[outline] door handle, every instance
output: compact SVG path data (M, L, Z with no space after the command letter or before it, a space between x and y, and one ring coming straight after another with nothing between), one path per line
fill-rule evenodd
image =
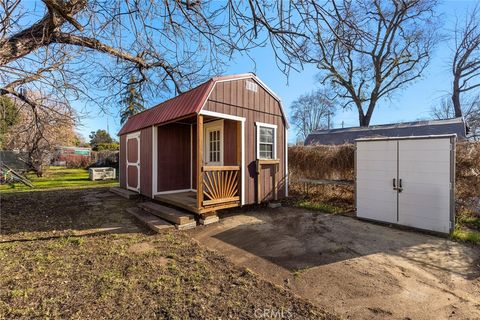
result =
M401 192L403 191L402 180L403 179L399 179L399 184L398 191Z
M393 178L393 190L397 190L396 183L396 178Z

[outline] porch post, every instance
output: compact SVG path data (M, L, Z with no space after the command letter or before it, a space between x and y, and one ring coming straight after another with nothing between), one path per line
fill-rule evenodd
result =
M203 174L202 170L203 158L203 115L198 115L197 118L197 161L196 165L197 169L197 207L199 210L202 206L203 200Z
M243 122L241 121L237 121L236 134L236 164L240 167L238 179L237 184L238 182L238 194L240 197L240 204L242 204L243 203L242 186L243 166L242 161L242 132Z

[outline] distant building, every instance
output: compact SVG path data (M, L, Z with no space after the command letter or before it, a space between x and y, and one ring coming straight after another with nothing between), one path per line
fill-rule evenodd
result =
M397 137L420 136L451 134L456 134L459 140L466 140L466 126L463 118L456 118L454 119L420 121L392 124L376 125L368 127L357 127L319 130L315 131L308 135L305 141L305 145L313 145L317 144L326 145L335 145L347 143L354 143L355 139L370 137Z
M66 165L67 161L78 161L85 158L90 161L92 153L92 149L83 147L75 147L61 146L56 148L55 147L55 151L53 159L53 164L61 166Z

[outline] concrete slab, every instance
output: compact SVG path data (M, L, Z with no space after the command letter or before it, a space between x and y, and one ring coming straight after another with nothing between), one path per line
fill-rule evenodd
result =
M283 205L279 202L269 202L268 205L269 208L278 208L282 206Z
M216 215L211 215L213 216L208 216L204 218L200 218L199 221L200 224L203 225L207 225L218 222L219 221L219 217Z
M131 208L127 208L126 211L134 216L141 222L148 226L152 230L156 232L162 232L162 231L175 228L176 227L172 224L153 215L137 207L133 207Z
M194 217L192 214L185 213L176 209L168 207L152 202L144 202L139 204L139 207L146 211L150 212L150 213L175 224L181 225L190 223L195 222Z
M410 231L400 230L347 217L327 214L289 207L283 207L276 210L239 211L222 217L219 223L188 231L190 235L204 245L225 255L238 265L248 268L273 283L291 289L297 294L328 310L335 310L346 318L359 319L427 319L436 318L475 319L480 317L480 248L451 241L447 239Z
M129 199L134 199L139 197L140 196L138 193L128 190L118 187L113 187L109 189L109 191L118 195L124 198Z
M181 230L187 230L195 228L197 224L195 220L194 221L182 224L176 224L175 227L176 229Z

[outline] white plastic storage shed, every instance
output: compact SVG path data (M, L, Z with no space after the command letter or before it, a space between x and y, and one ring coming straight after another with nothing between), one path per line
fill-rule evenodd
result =
M357 217L443 233L448 233L453 230L455 214L454 198L455 178L455 147L456 135L441 135L437 136L421 136L394 138L373 138L356 140L356 155L355 159L356 181L356 199Z

